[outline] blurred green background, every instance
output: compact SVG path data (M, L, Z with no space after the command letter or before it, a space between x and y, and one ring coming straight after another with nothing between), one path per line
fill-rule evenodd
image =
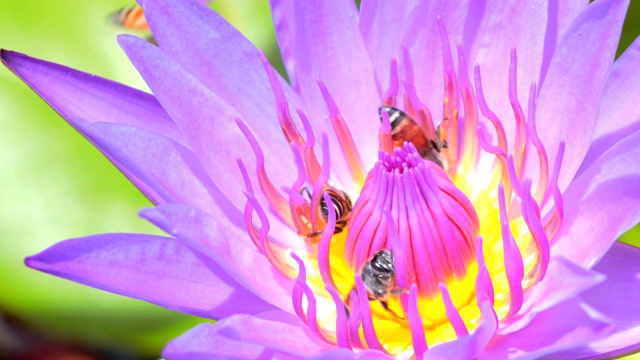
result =
M25 320L29 324L56 337L72 339L102 346L116 346L133 353L156 356L167 341L193 326L202 320L162 309L152 305L99 291L26 268L22 259L46 248L63 239L104 232L133 232L160 233L155 228L137 217L137 210L151 205L108 161L9 71L0 67L0 165L0 275L0 309ZM107 17L112 11L135 2L126 0L81 1L77 0L0 0L0 47L18 51L76 68L140 88L147 88L117 45L115 36L123 31L107 22ZM275 62L279 60L266 0L218 0L212 6L243 32ZM627 47L640 32L640 7L637 1L632 1L632 7L621 43L621 49ZM623 240L640 246L640 226L623 236Z

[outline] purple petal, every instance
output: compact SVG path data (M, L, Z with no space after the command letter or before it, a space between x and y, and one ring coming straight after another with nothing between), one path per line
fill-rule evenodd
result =
M2 62L45 100L75 128L75 119L82 119L91 123L98 122L105 122L134 125L140 128L160 134L181 144L188 147L182 133L153 96L125 85L90 74L82 72L57 64L41 60L19 53L5 50L1 50Z
M603 256L618 236L625 232L640 221L640 160L640 130L621 141L609 150L573 181L564 194L564 218L551 249L552 255L561 255L579 265L591 267Z
M144 8L145 16L161 48L205 86L233 108L258 138L265 140L267 145L276 151L290 153L278 124L274 96L256 47L220 15L194 0L171 1L163 0L145 1ZM296 96L286 83L280 79L289 99Z
M603 89L612 65L626 10L628 6L628 1L604 0L592 3L576 18L567 31L566 35L559 41L557 49L550 63L548 72L543 85L540 89L537 105L536 126L540 138L547 149L551 168L555 161L555 150L560 142L565 142L566 146L559 181L560 190L566 189L581 163L589 147L595 127L597 113ZM537 163L535 152L529 152L529 163Z
M306 326L300 323L291 321L291 315L281 311L280 316L283 321L265 319L258 316L236 315L224 319L215 324L201 324L179 337L171 341L163 351L163 356L173 359L224 358L250 359L267 358L267 356L282 355L307 356L318 353L332 346L314 336Z
M640 249L621 243L615 243L611 249L594 268L607 276L606 281L583 294L584 301L606 316L613 320L616 324L615 331L604 339L586 344L587 346L562 354L563 358L585 358L597 355L601 358L612 358L633 352L640 351L640 339L638 335L640 331L640 289Z
M359 28L366 46L375 70L378 85L384 92L389 83L389 71L392 58L400 59L402 38L406 33L408 24L406 20L420 1L403 1L397 2L374 0L363 0L360 5Z
M492 304L488 302L481 303L481 309L483 316L483 320L476 330L470 335L464 336L453 341L438 345L430 349L424 353L424 359L428 360L447 359L475 359L488 342L493 338L498 326L498 320L492 308Z
M528 293L522 308L517 315L519 318L503 327L503 331L510 332L520 329L525 326L539 313L556 305L575 297L596 285L604 281L604 276L597 272L588 270L569 261L561 257L554 257L551 261L544 279L533 287Z
M254 159L250 152L249 144L233 119L238 113L215 94L210 91L160 49L141 39L131 36L121 36L119 40L122 47L163 106L185 133L208 174L217 187L223 192L235 207L243 209L247 199L243 193L242 177L235 159L242 158L248 169L254 169ZM271 172L269 176L277 188L290 185L296 180L296 171L287 165L291 163L290 151L283 136L283 143L287 147L287 151L281 151L276 147L262 145L264 157L278 164L277 171ZM280 228L280 232L286 232L284 224L275 219L270 224L272 229ZM259 134L253 134L259 139Z
M153 208L140 210L140 215L170 234L184 241L188 246L197 250L212 259L239 283L260 297L280 308L293 313L291 298L291 281L278 272L263 254L259 253L253 245L247 245L248 240L242 239L249 237L245 232L221 222L217 222L207 214L186 205L179 205L168 204Z
M615 62L604 89L596 126L594 133L594 140L579 170L578 175L602 154L617 142L640 128L640 109L637 105L637 100L640 96L640 68L638 64L640 60L640 38L636 40Z
M42 252L26 259L26 264L32 268L100 289L143 300L174 310L209 318L219 318L237 313L256 313L273 309L273 307L261 300L238 284L215 263L198 254L191 251L174 239L142 234L100 234L61 242Z
M637 100L640 95L640 69L637 65L640 61L640 37L617 59L613 65L611 73L604 88L602 100L600 106L599 119L594 134L596 138L623 128L640 117L640 109L637 105Z
M591 341L602 338L612 331L611 323L594 310L575 299L560 304L540 313L523 329L509 333L495 336L485 348L478 358L483 359L536 359L548 354L552 354L581 346Z
M76 125L89 139L106 152L161 197L163 202L174 203L185 203L202 209L215 217L230 222L240 229L245 227L242 214L211 181L196 156L191 152L176 142L157 134L143 130L133 126L117 124L103 123L89 124L77 120Z
M463 42L464 47L469 53L469 66L476 63L480 65L484 82L492 85L486 87L485 95L492 110L502 121L509 139L508 144L513 144L512 136L515 126L514 116L508 97L508 73L511 49L515 47L518 57L518 97L526 115L527 112L527 102L529 87L532 81L542 84L551 59L555 52L558 40L562 38L571 23L586 7L586 2L579 0L569 1L538 1L530 2L525 6L520 6L516 3L505 3L501 1L488 1L483 5L470 3L477 8L469 10L469 17L466 21ZM470 18L476 18L478 24L474 25Z
M103 122L132 125L164 136L190 149L183 135L153 96L118 83L60 65L33 58L16 52L1 50L2 62L31 87L78 131L86 137L79 125L81 121L90 123ZM153 203L161 203L167 200L128 170L125 166L109 155L108 151L94 143L98 149L124 173Z
M174 360L199 360L222 359L270 359L275 355L275 351L256 344L249 344L233 339L227 337L219 332L215 324L203 323L195 327L179 337L174 339L169 342L163 351L163 357Z
M285 69L292 84L299 82L295 78L295 60L295 19L293 7L293 2L289 0L270 0L272 20L277 38L278 44Z
M396 358L387 355L377 350L373 350L369 349L356 352L346 349L339 348L341 349L335 349L329 350L314 356L307 358L309 360L374 360L378 359L383 360L392 360Z
M279 42L286 44L288 72L294 89L300 94L307 105L308 115L316 128L330 136L331 148L339 149L330 122L325 119L329 112L317 85L316 78L320 78L333 98L354 136L354 140L362 158L365 168L370 168L376 159L377 149L377 129L379 125L377 110L381 103L380 89L376 86L373 68L363 40L358 29L357 19L358 15L354 2L349 0L338 0L314 2L288 0L290 1L273 1L274 14L279 14L281 18L274 18L275 23L282 22L282 15L293 16L293 19L287 19L286 26L276 26L276 34ZM338 174L349 173L341 156L332 155L332 165L337 164Z
M444 95L443 72L443 48L439 29L436 20L439 16L447 32L451 47L455 49L455 45L463 42L464 34L474 35L482 13L482 2L456 1L448 1L422 1L412 12L406 21L405 33L400 44L409 50L415 75L415 79L419 79L415 84L418 96L422 102L428 106L436 123L443 119L443 99ZM405 79L405 65L401 62L399 68L400 79ZM401 57L398 53L392 54L400 61ZM381 26L397 26L394 24L381 24ZM389 83L381 84L386 87ZM466 31L465 26L471 30Z

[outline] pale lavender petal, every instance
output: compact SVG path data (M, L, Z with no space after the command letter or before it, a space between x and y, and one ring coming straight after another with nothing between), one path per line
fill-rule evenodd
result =
M531 82L538 82L543 58L546 32L555 31L553 20L549 18L549 8L555 3L544 0L529 1L525 7L515 2L507 3L499 0L487 1L484 10L484 15L477 31L477 37L469 53L469 65L479 64L482 74L484 94L487 102L491 109L502 122L509 146L513 146L516 126L514 115L508 94L510 55L511 49L515 47L517 52L517 79L518 85L517 94L524 113L527 113L527 99Z
M169 1L164 0L144 1L144 14L160 47L169 54L172 58L210 90L235 109L257 138L263 140L267 146L278 152L290 153L289 147L278 124L275 102L267 76L256 47L220 15L195 0ZM295 94L284 81L280 79L286 94L290 101L294 98L293 105L300 106ZM293 169L293 163L290 157L271 164L281 166L281 161L287 161L287 166ZM267 157L267 168L270 163Z
M289 0L289 2L279 1L272 4L293 15L293 22L276 30L278 39L282 38L289 46L289 64L294 68L289 70L294 88L302 97L307 106L308 114L316 129L329 135L332 149L339 149L330 123L327 118L329 112L317 85L316 78L320 78L324 83L354 135L354 140L362 158L365 168L370 168L377 156L377 128L379 124L377 109L381 104L381 94L375 83L374 71L357 23L358 14L354 2L349 0L337 0L314 2ZM348 173L341 154L332 154L332 165L336 165L338 174ZM292 31L293 33L281 33L284 31ZM361 131L369 128L373 131Z
M518 98L525 114L527 113L527 99L531 82L542 84L550 61L555 54L557 43L575 17L585 8L586 2L581 0L573 0L553 1L539 0L527 3L527 6L507 5L501 0L492 0L481 6L482 1L472 5L478 8L469 11L469 17L480 17L476 32L467 26L463 43L469 54L468 64L472 66L476 63L480 65L483 81L486 85L484 91L492 111L501 119L507 135L509 145L513 145L513 136L515 129L514 114L505 89L508 79L511 48L515 48L518 56Z
M68 240L57 244L41 253L27 258L25 263L32 268L100 289L143 300L174 310L204 317L216 319L238 313L256 313L273 309L271 305L266 303L238 284L214 262L190 250L175 239L151 235L123 234L102 234Z
M292 312L291 292L292 284L290 280L282 275L255 247L247 244L247 232L228 225L224 222L218 222L202 211L185 205L166 204L155 208L144 209L140 211L140 216L150 221L168 233L184 241L189 247L193 248L211 258L238 282L258 296L282 309Z
M195 154L188 150L178 143L155 133L146 131L134 126L108 123L96 123L92 124L76 121L76 125L85 135L144 183L162 198L163 202L172 203L185 203L202 209L216 218L240 229L245 227L242 213L239 209L233 206L222 192L212 183Z
M233 108L205 87L160 49L141 39L131 36L119 36L119 42L122 47L163 106L185 133L208 174L217 187L223 192L235 207L243 209L247 199L243 193L242 177L235 159L241 158L248 169L254 169L254 158L247 140L233 120L237 113ZM285 152L279 151L275 148L262 146L265 158L279 164L278 171L269 172L269 176L276 187L289 186L295 181L295 170L286 166L291 163L290 151ZM278 233L286 233L288 228L273 216L270 227ZM262 192L258 192L258 196L263 199Z
M308 358L308 360L377 360L375 359L383 360L392 360L396 358L387 355L377 350L371 350L369 349L356 352L346 349L333 349Z
M589 2L582 0L565 0L561 1L549 1L548 6L547 30L544 41L544 49L542 63L540 71L540 79L538 82L539 87L543 84L552 58L555 54L559 42L564 36L577 16L587 8Z
M180 336L170 341L164 349L162 354L164 358L175 360L199 360L222 359L240 360L241 359L271 359L277 353L272 349L268 349L263 346L255 344L249 344L242 341L230 338L219 332L215 324L204 323L197 326Z
M579 174L585 169L603 153L620 140L640 128L640 108L637 101L640 97L640 60L640 39L636 39L632 45L618 58L614 64L610 75L605 86L598 114L598 118L594 134L594 139L578 173Z
M163 352L163 356L174 360L195 358L190 356L198 355L203 356L208 354L209 358L232 358L245 359L267 358L266 356L282 355L309 356L320 352L332 347L332 345L325 343L310 332L308 328L298 320L293 322L290 314L280 312L281 321L261 318L260 315L255 316L245 315L235 315L224 319L215 324L202 324L170 342Z
M599 117L594 134L595 139L623 128L640 119L640 108L637 103L637 100L640 96L640 68L637 63L640 63L640 38L635 40L615 62L604 89L602 99L600 105Z
M440 18L447 32L451 48L455 49L456 44L467 44L465 38L472 43L477 31L478 25L484 13L484 1L471 2L466 0L456 1L437 0L435 1L423 1L415 8L407 20L406 31L402 39L401 45L406 46L410 53L416 80L415 85L418 96L422 102L428 106L436 123L440 122L443 118L443 100L444 96L443 69L443 49L440 33L436 18ZM401 61L399 67L400 78L405 80L405 64Z
M498 326L498 320L490 302L485 302L480 305L483 316L482 322L472 334L457 339L434 347L425 352L424 357L425 360L453 359L476 359L482 350L495 334Z
M376 74L377 82L378 87L385 91L389 84L389 71L392 58L400 59L402 52L401 46L402 38L406 33L408 24L406 20L410 15L413 10L421 1L415 0L411 0L395 2L380 0L365 0L361 2L359 18L359 28L368 51Z
M612 358L634 352L640 351L640 300L640 249L621 243L616 243L593 269L600 272L607 276L606 281L584 293L582 297L586 303L614 321L616 325L614 332L603 339L585 344L586 346L559 355L565 358L590 358L594 356L598 358Z
M506 325L502 327L502 331L511 332L520 329L525 326L539 313L556 305L575 297L596 285L604 281L604 276L597 272L585 269L561 257L554 257L549 264L545 277L541 282L532 287L528 293L524 303L515 320L511 320Z
M296 79L295 36L295 20L294 15L293 2L289 0L269 0L271 9L271 14L275 32L277 36L277 40L283 63L291 84L295 88L299 88L298 83L300 82Z
M540 313L523 329L506 334L496 335L485 348L478 358L483 359L537 359L543 356L578 347L588 342L604 337L611 332L613 327L609 321L596 311L576 299L572 299Z
M559 181L559 188L564 191L574 176L590 145L595 127L597 111L604 87L612 65L628 2L623 0L605 0L592 3L578 16L567 30L566 34L559 42L555 54L551 60L546 78L540 90L537 105L536 126L540 138L548 151L550 166L554 164L556 155L555 150L560 142L565 142L566 146ZM529 163L537 164L535 152L529 152Z
M552 256L563 256L575 263L583 266L592 267L606 252L618 236L625 232L640 221L640 160L640 130L621 141L609 150L573 181L564 194L564 218L551 249Z

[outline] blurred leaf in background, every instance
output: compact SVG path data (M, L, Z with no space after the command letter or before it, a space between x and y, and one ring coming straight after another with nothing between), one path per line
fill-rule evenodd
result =
M167 340L178 335L202 320L162 309L146 303L113 295L28 269L22 264L25 257L41 251L63 239L104 232L131 232L160 233L157 229L137 217L137 210L151 205L106 159L31 91L3 66L0 70L0 163L0 273L0 310L18 317L31 326L55 336L103 347L116 346L130 352L156 357ZM121 30L108 23L108 14L122 7L134 4L133 0L104 0L93 2L73 0L0 0L0 47L22 52L144 89L145 85L118 46L115 37ZM242 31L265 52L274 64L282 69L274 39L267 0L218 0L212 6ZM638 35L639 25L632 20L640 18L640 4L636 1L632 5L620 46L625 47ZM623 240L640 246L640 227L624 235Z

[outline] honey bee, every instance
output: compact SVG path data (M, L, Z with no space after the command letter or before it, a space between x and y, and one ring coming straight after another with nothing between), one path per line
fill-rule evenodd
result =
M396 279L395 267L392 250L383 249L374 254L370 261L365 264L361 271L361 277L365 285L369 300L379 300L388 311L387 298L388 294L400 294L404 290L397 288Z
M328 186L323 192L323 196L320 197L320 213L324 220L328 223L329 213L329 206L325 200L324 194L328 194L336 215L336 225L333 233L338 234L342 232L347 225L352 209L352 201L346 192ZM312 195L307 188L303 188L302 192L306 194L309 200L311 199ZM311 237L315 237L322 234L322 230L311 233L307 236Z
M404 112L394 107L388 106L382 106L379 108L380 120L383 121L382 114L383 110L388 114L391 127L391 135L394 147L401 147L405 141L411 142L416 148L423 159L434 162L444 169L445 167L445 161L441 154L441 150L448 147L446 140L441 140L440 127L435 131L436 139L429 139L425 133L415 121L414 119Z
M149 42L155 45L157 45L155 38L151 35L149 26L144 16L144 11L142 7L132 5L120 9L110 14L109 18L112 23L126 29L141 32L147 34L144 38Z
M141 31L150 31L149 26L144 16L144 12L142 7L133 5L125 7L113 12L109 17L112 23L119 26L132 30Z
M392 250L383 249L377 252L372 256L371 260L366 263L360 271L360 275L365 287L367 294L368 301L379 301L382 307L397 318L402 318L389 307L388 300L388 296L402 293L406 291L397 287L395 267ZM350 315L350 294L345 300L345 309L348 315ZM349 294L356 290L354 287Z

